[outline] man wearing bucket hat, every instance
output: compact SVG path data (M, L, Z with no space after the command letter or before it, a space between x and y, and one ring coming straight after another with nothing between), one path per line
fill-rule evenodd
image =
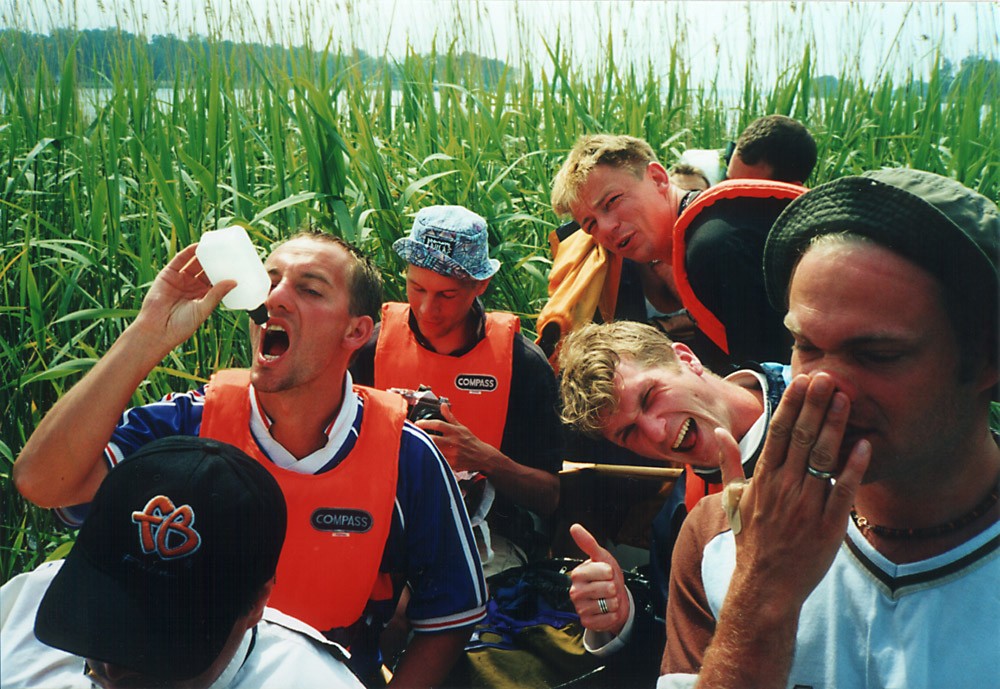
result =
M483 525L480 552L488 573L522 561L526 553L505 551L511 539L521 551L544 550L547 543L537 542L534 520L525 510L545 519L558 505L561 438L554 373L540 349L520 334L520 320L512 313L484 312L480 299L501 264L489 256L487 225L482 217L461 206L434 206L418 211L410 235L395 242L392 248L408 263L406 273L407 303L383 304L382 320L371 339L352 361L354 379L381 389L419 390L422 384L447 401L437 418L418 421L418 425L427 431L459 477L486 478L481 487L485 499L468 505L475 524L488 510L491 529ZM489 509L494 489L497 502ZM478 495L475 482L467 487Z
M0 589L0 684L4 687L50 686L69 687L214 687L218 688L363 687L343 662L343 650L303 623L266 606L273 584L286 526L286 507L280 488L267 471L235 447L212 440L180 436L154 441L109 474L94 500L90 514L67 558L15 577Z
M701 501L686 520L675 550L667 610L667 644L659 687L834 686L994 686L1000 673L1000 648L996 642L1000 609L1000 445L989 427L989 409L997 382L998 255L1000 220L994 203L955 181L913 169L873 171L821 185L788 206L768 236L764 257L768 295L787 312L785 322L794 337L793 378L772 420L761 459L750 482L744 485L732 437L720 434L727 448L720 453L726 492Z

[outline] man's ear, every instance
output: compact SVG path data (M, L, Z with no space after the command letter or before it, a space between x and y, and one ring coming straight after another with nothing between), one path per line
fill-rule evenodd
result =
M349 327L344 337L344 346L351 351L356 351L365 345L370 338L374 329L374 321L371 316L363 315L361 316L355 316L351 318Z
M477 287L475 293L476 296L479 297L483 295L488 287L492 278L492 277L477 281Z
M1000 372L996 360L996 356L991 356L985 361L976 378L978 382L977 389L984 392L990 393L992 399L996 399L995 395L1000 384Z
M691 349L685 344L677 342L672 342L671 346L680 362L684 365L688 366L695 374L701 376L705 370L703 365Z
M651 162L647 165L646 174L656 185L659 190L666 190L671 185L667 171L659 162Z
M263 613L274 587L275 581L273 578L262 587L257 599L254 603L247 617L247 622L246 629L250 629L262 619Z

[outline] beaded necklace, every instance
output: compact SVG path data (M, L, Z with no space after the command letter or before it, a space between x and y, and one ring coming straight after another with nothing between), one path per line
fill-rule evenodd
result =
M858 529L864 532L870 532L878 536L889 539L917 539L937 537L954 532L978 519L1000 501L1000 491L994 487L994 490L969 512L957 518L936 526L912 529L894 528L870 523L866 518L859 515L852 509L851 516Z

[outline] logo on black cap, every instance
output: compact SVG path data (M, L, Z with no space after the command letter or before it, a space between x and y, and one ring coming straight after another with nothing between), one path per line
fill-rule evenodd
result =
M170 498L159 494L150 500L143 510L132 512L132 521L138 525L140 542L143 553L147 554L156 553L164 560L175 559L191 555L199 549L201 544L201 536L193 527L195 516L194 510L188 504L176 508Z

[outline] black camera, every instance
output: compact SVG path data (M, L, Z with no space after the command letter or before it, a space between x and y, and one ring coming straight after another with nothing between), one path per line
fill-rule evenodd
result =
M420 385L417 390L398 388L389 388L388 391L400 394L407 401L408 409L407 419L414 422L421 420L445 420L441 412L441 405L450 403L447 398L436 396L428 385Z

